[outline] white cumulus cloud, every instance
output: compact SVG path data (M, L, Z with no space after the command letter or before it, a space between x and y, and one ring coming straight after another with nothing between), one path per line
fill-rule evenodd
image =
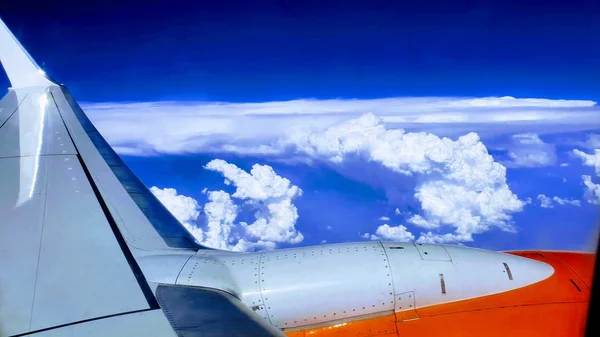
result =
M149 189L173 215L180 223L188 223L191 221L196 221L200 213L200 207L198 203L195 199L177 193L176 189L168 188L161 189L155 186L154 186Z
M386 216L383 216L379 218L379 220L384 221L389 221L390 219L390 218Z
M246 200L255 200L262 201L281 197L288 198L293 198L302 194L302 190L296 186L291 184L289 180L276 174L271 166L255 164L249 173L239 168L235 165L220 159L215 159L206 164L205 169L218 172L226 178L226 184L231 184L236 187L236 191L232 196L239 199Z
M540 207L545 208L554 208L554 204L557 204L563 206L567 205L574 206L578 207L581 206L581 201L577 200L562 198L555 196L551 198L543 194L538 194L537 198L540 203Z
M485 146L481 143L477 134L469 133L454 140L427 133L408 133L400 129L387 129L381 119L372 114L367 114L331 127L323 131L300 129L290 132L286 138L280 139L279 144L298 154L304 155L340 166L347 161L352 162L357 160L380 165L393 175L410 178L415 183L414 198L419 202L422 213L414 215L409 221L413 224L430 229L438 229L443 226L453 226L459 240L471 240L471 235L481 233L495 227L508 231L514 231L511 213L522 211L524 204L506 185L506 169L489 155ZM369 176L369 172L362 172L360 176Z
M575 145L589 150L600 149L600 133L589 133L591 134L587 134L585 141L582 141L578 139L577 140L573 139L566 139L562 141L566 144L568 144Z
M209 202L204 206L204 212L206 219L206 226L204 229L197 224L197 220L200 214L200 207L197 201L193 198L178 194L176 190L172 188L167 188L161 189L155 186L149 189L157 198L194 237L198 243L214 248L221 249L233 249L233 246L229 245L231 230L234 226L234 222L237 216L238 210L231 200L229 194L223 191L214 191L208 192L208 198Z
M584 152L577 149L574 149L572 152L573 155L578 158L581 159L584 165L593 167L597 176L600 176L600 149L595 149L593 154L588 154Z
M200 240L201 243L212 248L228 250L239 250L232 243L235 239L232 235L232 230L236 227L235 222L238 212L238 206L234 204L229 194L223 191L209 191L207 194L209 202L204 207L204 211L206 218L206 227Z
M208 196L208 201L204 206L205 224L197 223L200 208L196 200L190 197L177 194L176 190L171 188L161 189L153 186L150 190L193 235L199 243L213 248L240 251L275 248L277 243L286 243L297 244L303 240L303 235L295 227L298 217L296 208L291 201L302 194L302 190L293 184L287 179L276 174L269 165L254 165L250 173L243 170L232 164L217 159L210 162L206 165L206 169L222 173L227 183L236 187L236 191L231 195L224 191L202 191ZM243 222L235 222L242 207L247 207L253 211L255 221L250 224ZM235 199L243 201L241 205L235 204Z
M600 204L600 184L596 184L592 182L592 180L591 176L587 175L583 175L582 178L583 184L584 184L586 188L585 193L585 197L588 202L592 204Z
M585 140L584 146L589 149L600 149L600 134L590 134L589 136L588 134L586 141Z
M198 219L200 212L200 207L197 201L193 198L178 194L176 190L172 188L167 188L161 189L155 186L153 186L149 189L154 195L173 215L198 241L201 241L202 235L202 231L193 223Z
M507 166L514 167L540 167L554 165L557 159L556 153L554 145L546 143L535 133L526 133L522 134L516 134L512 136L510 149L508 154L512 161L506 163Z
M248 235L254 238L274 242L286 242L294 244L303 241L303 234L294 228L298 218L297 208L292 203L292 199L302 195L302 190L291 183L288 179L277 175L269 165L254 165L249 173L220 159L215 159L207 164L204 168L221 173L226 178L226 182L236 187L236 191L231 196L245 201L245 205L251 205L256 209L255 214L256 221L251 224L241 223Z
M378 227L375 234L364 233L362 237L373 240L388 240L402 242L409 242L415 240L415 236L408 231L406 227L402 225L396 226L389 226L387 223Z
M578 207L581 206L581 202L578 200L577 200L562 198L555 196L552 199L553 201L559 205L569 205Z
M600 184L594 183L590 175L582 175L582 181L585 187L584 197L589 203L596 204L600 204ZM593 167L595 171L597 177L600 177L600 149L595 149L593 154L588 154L580 150L574 149L571 153L576 157L581 159L584 165Z
M543 194L539 194L537 197L538 201L540 201L540 207L545 208L553 208L552 199Z

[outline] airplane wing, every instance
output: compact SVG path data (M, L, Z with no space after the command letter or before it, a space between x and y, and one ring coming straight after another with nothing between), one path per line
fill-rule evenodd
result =
M7 336L183 336L282 336L281 332L265 324L262 319L233 296L216 290L168 285L148 281L148 270L161 275L176 275L191 256L206 248L196 243L190 234L146 188L111 148L92 124L66 88L47 77L0 19L0 59L12 86L0 103L0 335ZM140 261L149 256L177 254L168 263L140 267Z

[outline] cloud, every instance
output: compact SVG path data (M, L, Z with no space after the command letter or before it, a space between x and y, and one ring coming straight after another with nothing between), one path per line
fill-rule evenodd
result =
M390 227L387 223L378 227L376 231L375 235L367 233L363 234L362 238L368 238L372 240L381 240L379 239L388 240L402 242L409 242L415 240L415 236L408 231L406 227L402 225Z
M153 186L149 189L154 195L173 215L199 242L202 240L202 231L194 225L200 214L200 207L197 201L193 198L178 194L176 190L172 188L167 188L161 189L155 186Z
M572 145L586 149L591 150L600 149L600 134L596 133L590 133L586 135L586 139L583 141L580 139L569 138L559 139L559 142L565 145Z
M328 225L326 227L327 230L331 230L334 228L332 226Z
M173 215L180 223L188 223L194 221L196 221L200 213L200 207L198 203L195 199L177 193L176 189L168 188L161 189L155 186L153 186L149 189Z
M600 184L597 184L592 181L592 177L589 175L582 175L582 181L585 187L584 196L587 202L594 204L600 204ZM597 177L600 177L600 149L595 149L593 154L588 154L579 150L575 149L571 152L574 156L582 160L584 165L593 167L595 171Z
M552 199L548 197L543 194L539 194L537 197L537 198L540 202L540 207L545 208L553 208Z
M592 180L591 176L587 175L583 175L582 178L583 184L584 184L586 188L584 196L589 203L599 205L600 203L600 184L596 184L592 182Z
M427 230L422 240L469 241L475 235L496 228L506 231L514 231L512 214L521 211L525 204L511 191L506 182L506 168L491 157L477 133L456 134L461 130L478 128L479 124L494 125L491 129L514 133L515 127L520 130L513 143L529 150L545 148L539 132L526 132L528 125L572 124L582 128L598 128L591 122L598 109L594 101L500 98L431 98L396 98L376 100L304 100L260 103L168 102L119 104L91 104L86 107L92 119L110 143L131 154L145 155L165 153L200 153L231 152L247 155L261 155L297 163L323 162L347 177L385 191L390 204L398 207L397 215L405 217L406 225L413 225ZM236 190L231 197L243 201L243 207L263 205L256 213L260 219L245 225L252 228L254 242L260 237L279 237L278 226L285 234L297 217L297 212L291 203L276 199L290 196L271 197L268 187L258 190L247 184L257 184L250 179L246 182L243 174L238 180L249 199L243 199L241 192ZM512 162L522 165L546 165L552 161L551 157L541 159L523 150L514 148ZM426 132L405 131L400 125L412 130L439 127L454 135L450 138ZM270 200L268 206L253 199ZM349 172L357 168L363 170L360 174ZM442 233L449 228L454 233ZM376 112L380 117L365 112Z
M254 164L250 173L248 173L234 165L220 159L215 159L206 164L205 169L221 173L226 179L225 184L236 186L236 191L232 196L239 199L246 200L250 200L263 201L278 198L292 198L302 195L302 190L296 186L291 184L290 180L276 174L271 166Z
M554 145L550 144L544 143L536 133L525 133L523 134L516 134L512 136L510 148L508 155L512 161L504 163L507 167L527 167L529 168L555 165L557 158Z
M204 168L221 173L226 178L225 183L235 186L236 190L231 197L244 200L246 205L254 207L256 220L253 224L241 223L249 236L260 240L280 243L285 242L295 244L303 240L303 234L295 229L295 224L298 218L297 209L292 203L292 199L302 195L302 190L296 186L291 184L289 180L277 175L270 166L255 164L252 168L250 174L234 165L219 159L215 159L207 164Z
M209 202L204 207L204 212L206 219L206 226L203 230L196 222L200 214L201 208L196 200L190 197L178 194L176 190L172 188L167 188L161 189L155 186L149 189L159 200L194 237L198 243L217 249L233 249L234 247L228 244L230 240L231 231L234 226L234 222L237 216L238 210L237 206L233 204L229 194L223 191L212 191L207 193Z
M578 207L581 206L581 202L578 200L574 200L570 199L560 198L556 196L555 195L552 199L553 201L559 205L569 205Z
M206 229L201 237L200 241L202 244L212 248L228 250L242 250L230 244L233 240L231 235L236 226L234 223L238 214L238 207L233 202L229 194L223 191L209 191L207 194L209 202L204 207L204 211L206 218Z
M232 152L276 155L280 149L260 145L283 136L291 127L302 126L323 129L366 113L379 115L386 123L400 127L423 128L437 128L436 133L460 134L467 130L475 130L481 125L492 125L489 132L514 133L515 129L537 128L541 124L556 125L555 132L564 132L567 127L579 130L590 130L598 127L600 122L593 124L599 109L594 101L578 100L555 100L539 98L490 97L478 98L443 97L400 97L368 100L352 99L312 100L308 99L277 102L251 103L200 102L90 103L81 104L94 124L118 153L132 155ZM492 126L501 124L502 128Z
M569 205L578 207L581 206L581 202L578 200L574 200L570 199L562 198L555 196L551 198L543 194L538 194L537 198L540 202L540 207L545 208L554 208L554 203L555 203L562 206Z
M271 143L263 144L263 148L277 148L280 153L326 163L348 177L387 191L389 203L404 207L407 203L416 203L415 207L400 213L407 218L408 223L428 230L431 234L421 240L472 241L472 236L496 228L506 231L514 231L511 214L521 211L525 205L509 188L506 182L506 168L492 158L476 133L469 133L454 140L423 132L407 132L401 129L387 129L382 119L372 114L367 114L357 118L333 125L323 130L303 127L297 127ZM299 215L291 200L301 195L302 191L287 179L280 177L268 166L254 165L250 173L222 160L213 160L204 168L223 174L226 183L237 188L231 197L243 201L243 207L254 208L256 221L250 224L240 223L248 237L243 238L248 242L260 241L275 243L297 243L302 241L303 235L294 228ZM447 227L453 228L454 233L437 233Z
M414 191L413 198L419 202L422 213L412 216L408 222L427 229L438 229L443 226L453 226L460 240L471 240L470 235L481 233L495 227L508 231L513 231L511 213L522 211L524 204L510 190L506 182L506 169L489 155L485 146L480 142L477 134L470 133L453 140L426 133L408 133L400 129L386 129L382 120L371 113L331 127L323 131L315 131L298 129L279 141L280 145L295 153L328 162L352 175L355 170L343 170L344 164L358 161L378 165L364 166L359 177L374 177L381 178L385 172L376 171L377 175L364 170L383 170L388 172L388 177L383 178L382 188L396 188L390 180L396 177L414 182Z
M204 227L197 223L200 208L196 200L190 197L177 194L176 190L171 188L160 189L154 186L150 190L194 236L199 243L213 248L238 251L275 248L277 243L285 243L296 244L303 240L303 235L295 227L298 217L296 208L291 201L302 194L302 190L296 186L291 184L289 180L276 174L269 165L254 165L250 173L222 160L217 159L208 163L205 168L222 174L226 178L225 183L236 187L236 191L231 195L224 191L202 191L207 195L208 201L204 207ZM255 221L250 224L243 222L236 222L238 215L244 207L253 212ZM236 205L233 199L242 200L241 205Z
M584 147L588 149L600 149L600 134L589 134L587 137L586 141L582 144L583 146Z
M574 149L572 152L573 155L578 158L582 160L584 165L593 167L597 176L600 176L600 149L596 149L594 150L594 154L588 154L584 152L577 149Z
M386 216L383 216L379 218L379 220L384 221L389 221L390 219L390 218Z

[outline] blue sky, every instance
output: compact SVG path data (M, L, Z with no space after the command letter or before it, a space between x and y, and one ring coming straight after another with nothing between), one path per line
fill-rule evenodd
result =
M199 205L182 219L206 231L208 192L222 190L233 196L237 184L223 185L224 175L203 167L216 157L249 172L254 164L268 165L304 192L285 197L275 193L261 199L233 199L239 206L236 220L231 224L219 223L247 240L241 221L275 220L265 207L290 201L298 215L291 230L303 233L302 242L276 241L277 247L362 240L365 233L374 234L385 223L393 227L404 226L417 239L439 221L432 234L453 234L463 220L436 213L414 195L427 184L455 184L449 176L460 171L437 168L436 158L426 162L434 171L421 171L409 160L394 165L394 156L408 144L386 131L381 134L401 141L400 147L375 160L385 143L361 138L360 152L350 153L341 148L323 151L317 148L327 142L326 130L348 136L347 122L371 113L384 120L386 130L401 129L416 136L415 154L425 145L426 153L447 150L442 140L432 150L420 132L457 141L458 137L474 131L494 161L506 167L506 186L522 205L506 203L478 223L472 241L454 241L490 249L539 248L589 250L593 247L598 209L585 194L582 175L590 175L596 184L600 183L593 167L572 153L575 148L592 155L600 129L599 111L600 43L600 5L592 1L484 1L472 2L328 1L230 1L187 3L148 1L109 1L94 6L84 2L29 4L25 1L3 4L2 18L49 75L68 86L104 135L147 186L177 189L177 196L191 196ZM541 208L538 194L581 203L577 206L553 204L553 208ZM484 153L464 165L486 173L496 172L484 167ZM409 221L416 214L428 219L430 227L417 226ZM468 198L456 201L455 207L462 211L473 211ZM483 183L489 189L500 194L502 183ZM342 153L341 162L332 161L330 151ZM456 149L452 155L466 155L476 150ZM324 143L304 143L308 134ZM497 215L511 217L491 225ZM485 98L511 96L517 99L494 100ZM481 187L469 187L472 193L481 193ZM361 124L360 132L376 128ZM7 80L1 77L0 86L8 87ZM528 102L519 98L549 99ZM230 102L218 107L209 102ZM433 100L438 105L422 108Z
M188 2L168 1L107 1L94 3L75 1L29 4L26 0L9 2L3 6L3 18L41 64L60 81L67 83L80 100L93 101L177 99L240 101L265 101L313 97L317 98L458 95L484 96L503 95L530 97L597 99L600 50L600 8L596 1L407 1L206 1Z

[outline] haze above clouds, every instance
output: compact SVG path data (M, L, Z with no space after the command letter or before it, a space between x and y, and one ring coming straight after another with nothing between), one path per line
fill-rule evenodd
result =
M596 117L600 110L593 100L570 100L530 99L506 97L464 98L444 97L400 98L367 99L300 100L258 103L188 102L104 103L85 103L81 105L91 119L118 153L130 155L201 153L280 154L283 149L264 145L286 135L290 129L307 128L317 131L322 130L347 120L371 113L382 119L389 128L407 128L411 130L432 132L439 136L449 136L456 137L472 131L478 132L482 138L491 135L524 133L530 131L541 133L590 130L600 128L600 122Z

